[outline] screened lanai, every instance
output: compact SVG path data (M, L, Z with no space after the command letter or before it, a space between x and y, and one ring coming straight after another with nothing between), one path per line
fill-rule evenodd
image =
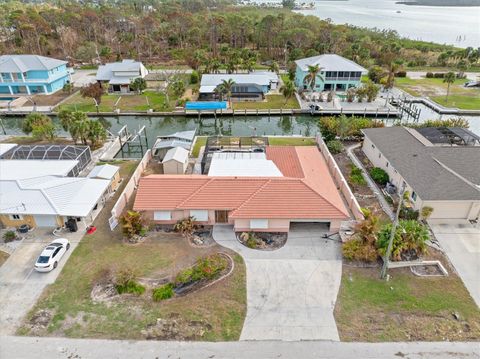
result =
M18 145L1 155L0 159L5 160L77 160L78 162L76 166L71 171L67 176L78 176L81 171L88 165L91 160L91 152L89 146L63 145Z

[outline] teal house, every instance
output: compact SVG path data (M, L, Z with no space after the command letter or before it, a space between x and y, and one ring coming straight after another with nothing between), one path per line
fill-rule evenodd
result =
M42 56L34 55L2 55L0 58L0 96L12 96L42 94L51 94L63 88L65 84L70 82L70 75L67 69L67 62L60 60Z
M309 80L305 81L305 77L309 74L309 66L319 66L319 71L314 86L314 92L331 91L345 91L349 88L354 87L359 87L361 83L361 76L368 73L366 69L352 61L335 54L326 54L317 56L296 60L295 84L298 90L310 90L310 85Z

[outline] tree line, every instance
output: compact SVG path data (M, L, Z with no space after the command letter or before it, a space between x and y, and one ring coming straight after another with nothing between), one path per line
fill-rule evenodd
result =
M152 64L169 62L186 64L196 69L200 67L208 72L214 72L221 68L234 72L240 69L252 70L258 62L276 61L284 66L299 58L326 53L336 53L351 59L367 67L377 64L390 68L400 63L411 66L438 65L478 65L479 51L475 49L458 49L448 46L400 38L395 31L383 31L344 25L336 25L313 16L305 16L286 9L267 9L235 6L231 1L203 0L138 0L132 1L106 0L95 2L60 0L42 3L26 4L11 0L6 0L0 6L0 53L31 53L67 59L72 63L90 63L94 64L126 58L134 58Z

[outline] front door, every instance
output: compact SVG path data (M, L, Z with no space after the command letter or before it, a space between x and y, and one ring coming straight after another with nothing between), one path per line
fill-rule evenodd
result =
M215 222L218 223L228 223L228 211L226 210L216 210L215 213Z

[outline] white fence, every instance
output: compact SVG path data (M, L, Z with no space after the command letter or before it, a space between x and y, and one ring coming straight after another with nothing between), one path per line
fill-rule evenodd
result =
M361 208L357 200L352 192L338 166L323 140L320 135L316 135L316 140L318 147L320 151L323 155L326 161L330 171L336 183L344 197L351 212L356 220L363 220L364 218Z
M145 154L135 170L133 174L128 182L124 188L117 201L113 207L111 211L112 216L109 220L110 226L112 230L116 227L119 218L138 185L139 180L141 176L149 162L152 157L150 148Z

